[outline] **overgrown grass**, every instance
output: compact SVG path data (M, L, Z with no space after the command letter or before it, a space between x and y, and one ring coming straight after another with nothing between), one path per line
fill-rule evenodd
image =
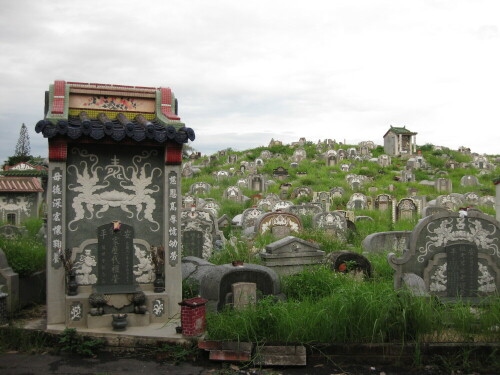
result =
M444 305L434 298L417 298L404 291L395 291L392 284L384 270L374 272L379 275L370 281L360 282L345 274L333 273L325 267L318 267L309 269L297 275L282 278L283 290L288 297L287 302L277 301L271 297L265 298L254 306L244 310L227 309L220 313L207 315L209 339L250 341L259 343L270 342L293 343L368 343L420 341L423 337L432 338L443 337L447 330L453 329L455 340L472 340L472 335L480 334L485 340L500 340L500 333L493 328L498 325L500 302L496 300L486 308L476 308L479 313L467 304Z

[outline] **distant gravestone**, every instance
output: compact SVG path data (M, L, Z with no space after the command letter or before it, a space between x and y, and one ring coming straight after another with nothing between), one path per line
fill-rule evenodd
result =
M292 200L293 199L295 198L306 197L311 197L313 196L313 192L311 188L306 186L304 187L298 187L294 189L291 195Z
M417 218L419 211L417 203L413 199L409 198L402 198L398 203L393 209L393 221L406 220L411 220Z
M13 239L21 236L22 234L20 228L16 226L8 224L0 226L0 237L3 237L9 239Z
M363 210L368 209L367 197L364 194L360 193L354 193L350 198L347 204L347 209L350 210Z
M451 193L452 191L452 183L451 179L445 178L438 178L435 182L435 187L438 192L446 192Z
M423 211L423 217L433 215L437 213L445 213L450 212L450 210L446 208L437 206L427 206Z
M302 224L299 218L295 215L288 213L274 212L272 213L266 213L260 217L256 224L256 228L255 232L262 234L269 233L273 234L277 238L282 238L287 236L293 233L297 233L302 231Z
M279 180L286 180L289 176L288 170L281 166L273 170L273 178L275 178Z
M470 206L474 206L478 205L480 200L480 196L475 192L470 192L463 194L464 202L465 204Z
M460 185L464 187L473 186L479 186L480 184L477 178L477 177L470 175L465 175L467 176L463 176L460 181Z
M193 194L205 194L211 191L211 185L205 182L198 182L193 184L190 187L190 193Z
M212 211L204 209L186 209L181 211L181 223L182 245L183 256L194 256L205 259L211 256L213 249L225 242L223 234L219 231L218 222Z
M288 236L266 246L265 251L259 254L265 266L271 268L281 275L289 275L297 273L303 270L307 266L322 263L325 252L321 251L318 244L309 242L292 236Z
M484 206L495 207L495 198L492 196L482 196L479 201L479 205Z
M250 229L251 232L253 232L256 223L258 218L263 214L264 214L264 210L254 207L245 210L242 215L241 222L242 229L244 233L248 231Z
M330 210L331 200L331 196L330 192L323 191L321 192L314 192L312 202L321 205L323 211L328 211Z
M341 240L346 240L347 228L348 230L346 217L341 214L337 212L323 212L316 214L313 218L313 228L321 230L328 234L337 238Z
M378 157L377 161L379 165L379 166L383 167L387 167L391 165L391 157L388 155L383 154Z
M293 205L287 208L286 211L295 215L300 216L314 216L314 215L322 212L322 207L316 204L302 204L300 205Z
M426 217L418 223L412 233L409 250L405 252L401 258L396 258L395 254L389 254L388 259L390 265L396 272L394 277L396 288L408 287L417 295L434 295L446 301L454 301L459 299L472 302L479 302L482 298L490 296L497 296L500 286L500 255L499 251L500 235L500 223L491 217L476 210L467 210L466 214L453 212L441 213Z
M240 189L236 186L230 186L225 190L223 194L223 198L237 202L242 203L244 199L244 197Z
M332 198L343 198L341 197L345 194L345 190L341 187L335 187L329 190L330 193Z
M134 236L134 230L132 226L120 223L117 225L113 223L108 223L97 228L98 245L97 264L98 264L96 289L100 293L109 294L133 292L136 288L133 274L134 254L133 240Z
M445 208L450 210L457 211L459 208L464 206L464 201L461 195L457 194L451 194L447 195L441 195L436 198L436 206Z
M375 209L382 211L392 210L392 197L388 194L379 194L375 199Z

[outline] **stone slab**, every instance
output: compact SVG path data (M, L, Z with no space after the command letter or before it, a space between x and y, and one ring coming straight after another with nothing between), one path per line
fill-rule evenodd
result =
M304 346L264 346L259 348L256 354L255 363L256 365L275 366L306 366L307 362L306 350Z

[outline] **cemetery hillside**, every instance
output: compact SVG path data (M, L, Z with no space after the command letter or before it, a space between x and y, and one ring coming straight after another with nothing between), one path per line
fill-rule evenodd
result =
M178 113L178 103L171 89L57 81L47 91L45 117L36 124L36 131L48 141L48 159L31 157L24 124L16 154L5 163L0 179L2 225L0 229L0 289L1 350L17 350L28 342L36 346L53 346L90 356L100 347L153 348L173 355L181 348L191 348L176 360L207 353L210 360L246 362L256 365L305 365L311 353L329 356L328 350L360 357L381 349L369 358L422 366L432 363L443 369L466 368L480 362L485 371L500 371L500 155L484 155L462 146L456 151L445 146L417 143L417 133L402 126L381 129L380 139L346 145L331 139L315 141L304 138L287 145L273 138L267 146L241 151L228 148L208 156L196 151L195 132L183 123ZM43 325L37 330L35 343L17 333L20 326L15 318L34 305L43 307ZM453 360L437 350L451 350Z

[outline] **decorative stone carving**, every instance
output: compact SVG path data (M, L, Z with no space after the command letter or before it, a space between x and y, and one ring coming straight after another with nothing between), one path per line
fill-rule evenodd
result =
M302 224L299 218L295 215L288 213L272 212L274 213L266 213L260 217L256 224L256 228L255 232L260 234L271 233L277 238L282 238L287 236L293 233L297 233L302 231Z
M405 276L410 275L423 280L425 294L435 295L445 300L454 300L459 299L477 302L484 297L498 294L500 286L500 223L489 216L475 210L468 210L458 213L453 212L441 213L426 217L418 223L413 231L409 248L400 259L391 253L388 257L389 264L395 269L395 288L405 287Z

